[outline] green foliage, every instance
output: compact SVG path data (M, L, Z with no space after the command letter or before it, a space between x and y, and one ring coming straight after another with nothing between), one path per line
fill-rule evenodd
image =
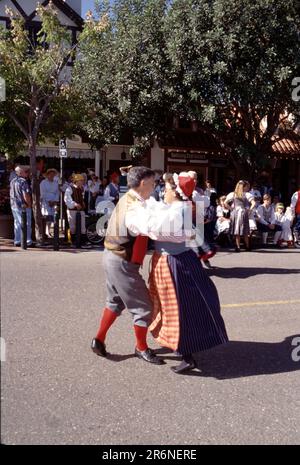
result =
M36 145L38 138L42 136L42 130L48 120L55 117L53 112L55 108L59 108L61 113L62 107L54 103L55 99L59 99L65 92L67 77L66 64L71 57L73 52L70 42L68 31L60 25L54 8L51 3L47 8L39 6L38 11L42 24L35 43L26 28L23 19L10 10L8 11L11 18L11 30L0 29L0 76L6 80L6 102L1 102L0 114L10 118L22 133L31 149ZM65 100L63 95L61 103ZM11 138L11 133L6 135Z
M4 116L0 116L0 152L8 154L9 158L15 158L19 151L23 149L26 142L25 137L15 124L8 118Z
M271 137L287 113L297 113L296 103L291 98L293 77L300 76L299 61L299 42L300 18L297 0L188 0L117 0L112 4L99 2L99 19L90 18L83 32L80 44L80 57L76 69L76 83L83 97L83 127L92 138L108 143L117 140L122 126L131 126L135 136L150 138L168 130L170 118L174 114L191 120L195 119L223 140L231 151L234 161L254 170L263 164L263 159L270 149Z
M89 14L80 38L72 84L66 86L58 79L66 61L73 53L66 32L51 9L40 8L43 26L34 49L20 19L14 18L12 31L2 31L0 35L0 73L7 81L7 102L1 105L1 114L10 115L27 139L72 132L86 133L95 146L118 142L126 129L130 127L137 141L132 154L138 158L154 137L170 130L173 115L192 120L197 120L226 144L234 162L255 171L265 163L265 156L270 150L271 138L288 113L299 115L298 103L292 100L292 79L299 75L300 16L298 2L294 0L156 0L98 0L97 19Z
M40 195L36 169L36 149L38 140L51 132L53 136L56 129L65 133L67 116L70 104L68 80L70 80L69 71L66 66L68 62L74 55L68 31L60 25L54 6L51 1L47 7L39 6L37 9L42 25L36 39L27 31L23 20L10 10L8 11L11 17L11 29L0 31L0 76L6 80L6 100L0 103L0 115L5 118L9 118L22 134L26 140L29 151L32 176L33 208L36 227L37 239L41 239L43 235L43 230L39 196ZM2 145L10 145L13 138L11 131L5 133ZM63 106L69 103L65 112Z
M265 156L270 150L271 138L283 118L289 113L297 113L297 103L291 99L291 82L294 76L300 76L299 59L299 38L300 16L296 9L297 2L293 0L233 0L193 1L185 2L185 8L180 0L174 1L170 11L168 51L174 72L174 95L179 91L178 110L188 118L195 118L208 125L212 132L221 131L221 136L231 150L235 162L254 170L264 163Z
M74 81L81 94L84 118L83 127L92 139L98 139L98 142L109 143L117 142L124 128L130 127L136 137L149 137L162 130L166 131L166 119L170 111L170 100L168 94L168 62L165 54L164 39L164 25L166 6L165 0L118 0L111 6L107 3L100 2L99 8L100 20L89 19L80 38L79 55L75 68Z

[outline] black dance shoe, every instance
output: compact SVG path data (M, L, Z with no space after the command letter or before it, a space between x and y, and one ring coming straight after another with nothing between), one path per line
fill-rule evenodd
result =
M144 351L139 351L136 347L135 352L135 356L145 361L153 364L160 365L164 364L164 361L160 358L156 356L152 349L149 349L149 348Z
M182 361L183 357L182 354L178 351L173 351L173 355L176 357L181 359Z
M196 368L196 366L195 361L191 358L184 360L179 365L175 367L171 367L171 370L176 373L179 374L185 373L195 368Z
M107 356L106 347L104 343L99 340L95 338L92 340L91 347L92 351L98 355L99 356L105 357Z

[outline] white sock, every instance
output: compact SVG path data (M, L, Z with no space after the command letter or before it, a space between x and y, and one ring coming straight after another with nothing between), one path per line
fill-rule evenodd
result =
M263 244L266 244L267 242L268 233L267 232L263 232L265 233L262 233Z
M278 240L279 240L281 235L281 231L277 231L276 233L275 231L274 238L274 244L277 244Z

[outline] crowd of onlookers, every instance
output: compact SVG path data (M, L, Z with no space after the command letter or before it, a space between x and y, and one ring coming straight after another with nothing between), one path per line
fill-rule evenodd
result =
M206 252L209 256L213 254L217 243L221 246L234 246L236 251L240 251L242 239L247 250L251 250L254 237L258 237L262 245L272 242L276 247L297 247L300 243L300 189L294 193L289 204L285 206L281 203L280 193L276 192L270 187L263 186L243 180L238 181L234 190L226 195L220 195L210 181L206 179L205 186L197 186L193 194L193 202L202 201L204 206L204 229ZM74 240L76 224L76 212L81 211L81 231L83 244L86 240L85 214L94 213L98 203L102 201L108 201L116 204L120 196L127 190L127 170L131 167L120 168L120 173L112 173L107 177L101 180L90 169L85 173L78 173L70 176L65 180L61 180L57 171L51 168L43 173L38 172L41 211L43 219L45 238L51 236L51 226L54 220L55 209L60 203L61 192L64 200L63 207L69 224L72 242ZM10 196L11 210L14 217L15 235L14 244L19 247L21 240L21 216L22 208L26 206L27 222L27 238L28 246L32 245L31 234L32 200L30 182L30 168L25 166L16 166L10 175ZM165 201L174 188L173 173L164 174L157 172L155 180L155 188L152 195L157 201ZM197 172L189 172L197 181Z
M72 242L75 241L76 217L76 212L79 211L81 215L81 239L82 243L87 243L85 222L86 214L95 213L96 206L98 202L105 200L112 202L116 204L122 191L126 191L126 176L121 173L112 173L108 176L100 180L91 169L84 173L74 173L65 179L61 179L57 170L52 167L43 172L38 169L37 173L39 189L40 205L43 227L42 237L44 242L51 238L52 234L51 229L54 221L55 209L60 206L61 193L63 198L62 208L70 230L71 238ZM18 247L21 243L22 210L25 209L27 218L27 246L33 246L32 235L32 192L31 185L30 166L18 165L11 172L9 177L10 191L10 205L12 214L14 218L14 244Z

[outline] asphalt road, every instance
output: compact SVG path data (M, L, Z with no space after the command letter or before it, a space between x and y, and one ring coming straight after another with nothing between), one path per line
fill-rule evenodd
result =
M169 368L178 362L171 353L163 354L167 365L153 366L133 357L134 339L130 317L126 312L113 326L107 340L108 349L113 355L108 359L97 357L90 349L90 341L96 331L105 297L101 251L75 253L31 250L23 251L7 248L1 254L1 309L2 335L6 343L6 361L1 362L1 442L8 444L167 444L300 444L300 361L292 361L292 337L300 334L300 250L270 250L239 254L222 252L211 262L217 267L209 272L219 291L223 315L231 343L197 355L199 370L195 370L188 375L176 375ZM147 263L143 268L146 275L148 268Z

